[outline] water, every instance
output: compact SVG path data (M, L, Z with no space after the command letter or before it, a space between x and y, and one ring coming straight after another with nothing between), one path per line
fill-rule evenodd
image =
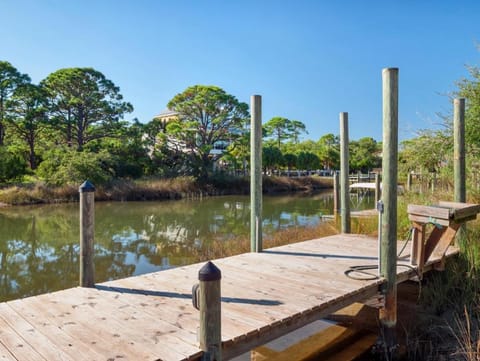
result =
M186 200L157 202L95 203L95 265L97 282L146 273L194 262L199 249L207 249L212 241L220 241L248 235L250 231L249 223L250 217L249 196L227 196L207 198L202 200ZM0 301L18 298L78 286L79 250L79 208L78 203L28 207L13 207L0 209ZM263 209L264 219L263 225L265 233L294 226L313 226L321 222L322 215L332 214L333 198L331 193L323 193L311 196L286 196L264 197ZM373 208L373 200L367 197L361 201L352 198L352 210Z

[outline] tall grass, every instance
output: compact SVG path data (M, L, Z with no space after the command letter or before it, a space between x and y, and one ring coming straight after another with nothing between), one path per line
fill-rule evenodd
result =
M132 201L178 199L188 197L196 197L227 194L247 194L249 190L249 179L244 177L235 177L219 174L202 183L200 183L192 177L160 178L152 178L137 180L116 180L104 185L96 186L95 200L100 201ZM51 186L39 181L31 183L0 188L0 203L15 205L79 201L78 186L67 185L63 186ZM285 177L264 177L264 193L275 193L299 191L310 192L319 189L331 188L332 182L330 178L312 177L289 178Z
M450 259L444 272L432 272L425 275L422 285L419 301L419 315L413 329L408 330L407 360L436 360L440 359L453 360L480 361L479 325L480 311L480 221L468 222L465 232L457 233L457 244L460 249L460 254L454 259ZM431 205L436 203L440 200L452 201L452 192L438 190L434 193L428 192L422 194L416 193L407 193L399 199L399 233L410 226L406 210L408 204L416 204ZM469 199L473 203L480 199Z
M313 227L295 227L279 230L264 236L263 244L264 248L270 248L297 242L324 237L338 233L337 229L334 222L323 222ZM195 256L196 261L199 262L236 255L243 253L250 252L250 241L248 236L243 236L228 240L215 240L204 245L198 250Z
M456 315L454 319L454 327L449 328L457 341L458 345L455 355L459 356L466 361L480 361L480 323L478 315L478 308L473 316L471 311L465 305L463 315Z

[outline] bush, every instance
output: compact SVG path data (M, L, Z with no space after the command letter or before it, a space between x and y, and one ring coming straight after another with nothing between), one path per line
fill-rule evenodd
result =
M74 150L59 148L48 152L44 155L44 159L37 170L37 175L49 184L56 185L69 185L73 184L77 185L88 179L96 185L104 184L112 180L114 173L112 169L112 161L111 157L107 152L103 151L96 153L86 151L80 152Z
M0 147L0 182L3 183L21 180L23 176L27 173L27 165L23 157L8 150L4 147Z

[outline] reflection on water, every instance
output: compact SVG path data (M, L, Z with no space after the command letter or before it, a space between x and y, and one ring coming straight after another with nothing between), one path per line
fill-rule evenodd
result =
M151 272L193 262L200 249L207 252L209 243L215 240L225 240L249 234L250 209L248 196L228 196L194 200L185 200L166 202L97 203L95 207L95 265L97 282ZM78 203L30 207L15 207L0 209L0 301L48 292L78 285L79 219ZM264 217L264 232L268 233L280 229L295 226L314 225L321 221L321 215L332 214L333 198L330 192L306 197L296 196L264 197L263 211ZM358 199L352 199L352 209L373 208L372 198L367 198L358 204Z

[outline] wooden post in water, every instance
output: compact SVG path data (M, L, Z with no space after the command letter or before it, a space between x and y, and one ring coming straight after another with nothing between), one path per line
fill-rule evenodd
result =
M95 282L94 255L94 198L95 186L87 180L79 187L80 199L80 271L79 282L81 287L94 287Z
M375 203L376 205L381 198L381 193L380 178L380 174L376 173L375 174Z
M261 108L261 95L251 95L251 130L250 145L251 152L250 159L250 199L251 209L250 226L251 230L250 234L251 248L251 252L261 252L263 247L262 242L262 131Z
M466 176L465 153L465 98L456 98L454 101L454 202L466 202Z
M341 233L350 233L351 229L350 214L349 183L349 147L348 124L348 112L341 112L340 115L340 175L341 201Z
M384 212L382 216L381 249L380 255L381 259L381 273L386 281L384 288L385 304L379 314L384 340L385 352L391 356L395 352L396 344L396 335L395 330L397 319L397 289L396 285L397 241L397 191L398 173L397 169L398 155L398 68L386 68L382 70L383 90L383 154L382 177L382 198L384 205Z
M222 361L221 326L221 271L209 260L199 271L198 277L199 281L198 303L200 314L200 323L199 336L200 348L204 353L202 357L202 361Z
M335 215L339 213L340 207L340 193L339 174L338 175L337 171L334 171L333 179L334 197L334 205L333 210Z

